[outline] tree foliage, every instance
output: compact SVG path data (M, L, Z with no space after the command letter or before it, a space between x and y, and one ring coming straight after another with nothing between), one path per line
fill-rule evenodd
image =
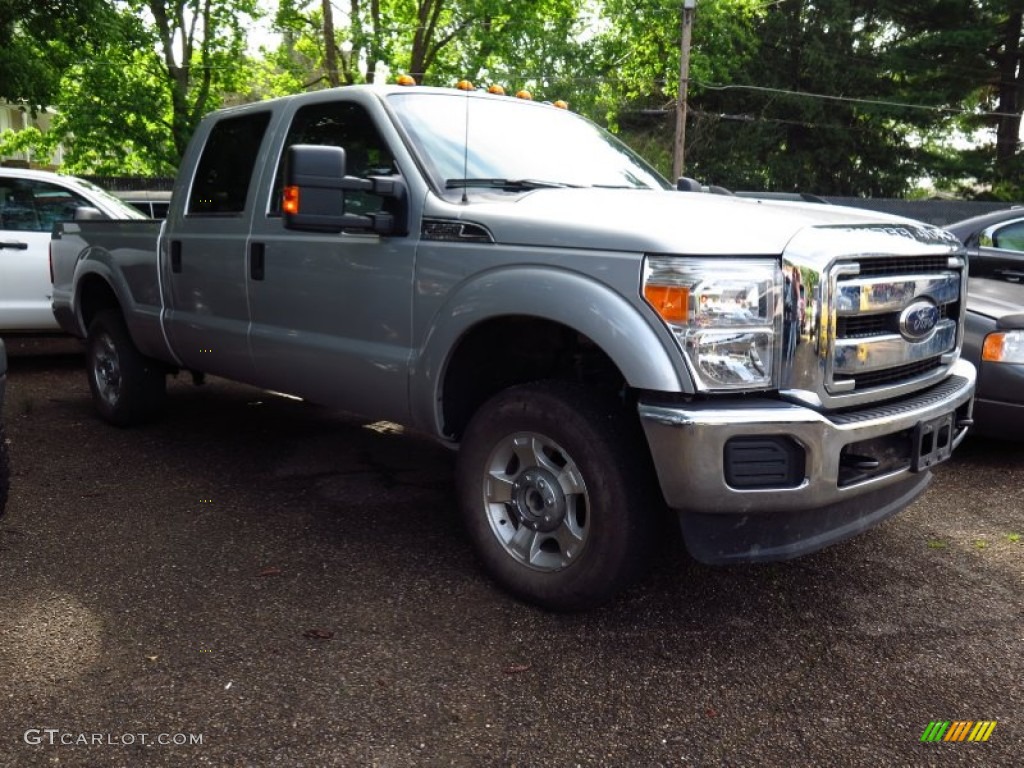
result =
M419 83L449 85L464 77L481 84L497 82L513 88L526 87L567 97L583 94L590 86L579 78L580 67L586 67L588 46L575 40L584 33L583 0L522 0L514 4L497 0L347 0L341 13L322 0L282 0L275 22L286 38L273 63L295 74L294 84L303 79L305 87L374 82L379 79L380 65L388 72L411 74Z
M981 131L982 140L973 148L952 153L940 145L930 147L927 162L930 173L954 189L966 178L990 186L994 195L1017 200L1024 194L1024 162L1020 145L1021 115L1024 110L1024 7L1019 0L976 0L967 3L948 0L926 0L915 4L913 12L898 0L887 0L881 4L896 29L896 38L888 51L894 70L900 73L901 97L934 105L941 113L930 117L920 127L934 141L957 131L971 135Z
M37 137L30 148L40 157L48 156L58 142L65 144L65 168L76 172L165 174L173 173L200 118L221 103L226 95L241 90L248 68L244 63L246 43L244 21L257 13L257 0L106 0L97 2L95 9L105 20L102 35L94 33L89 49L67 63L54 96L43 104L57 108L49 134ZM24 137L0 137L0 150L10 152L15 143L25 144Z
M108 36L113 18L104 0L0 0L0 99L22 104L32 111L51 104L59 88L61 77L73 63L90 54L94 43Z
M744 15L720 0L699 0L695 22L688 133L688 173L735 188L811 191L822 194L888 196L904 194L923 175L946 181L968 178L1006 194L1021 194L1020 114L1024 105L1021 64L1021 5L1018 0L931 0L910 4L896 0L782 0L744 5ZM643 14L658 12L654 5L629 15L609 0L604 5L618 11L611 33L622 50L634 53L619 73L636 73L611 101L622 126L668 155L674 123L664 100L674 95L672 77L676 69L678 36L665 40L667 22L657 27ZM992 128L997 139L993 145L964 150L951 139L981 127ZM678 4L666 3L666 18ZM664 88L657 74L664 71Z
M679 79L681 0L278 0L272 22L282 43L253 57L245 39L245 24L269 4L255 0L0 0L0 98L20 100L29 108L57 105L53 132L0 136L0 153L29 148L43 154L63 139L68 167L81 171L171 172L201 116L219 105L344 84L375 82L403 71L425 84L448 85L466 77L481 87L498 82L510 90L525 88L539 98L565 98L576 109L620 132L665 171L669 171ZM1024 189L1024 162L1019 138L1024 100L1022 49L1024 6L1017 0L709 0L697 0L688 86L687 174L730 187L878 196L906 194L921 176L964 192L982 188L999 197L1020 197ZM952 139L972 136L970 147Z

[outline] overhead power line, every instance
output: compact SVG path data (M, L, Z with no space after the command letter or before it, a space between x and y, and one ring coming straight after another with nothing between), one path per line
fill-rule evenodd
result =
M740 90L840 102L948 113L952 115L963 115L985 117L1017 117L1016 113L993 111L985 111L979 112L968 109L892 101L888 100L815 93L772 87L738 84L723 84L703 82L694 80L693 83L709 90L725 91L730 90Z

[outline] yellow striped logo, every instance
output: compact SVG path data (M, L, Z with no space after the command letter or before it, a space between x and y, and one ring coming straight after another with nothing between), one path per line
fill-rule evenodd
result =
M920 741L925 742L961 742L965 741L978 742L988 741L998 721L931 721L923 732Z

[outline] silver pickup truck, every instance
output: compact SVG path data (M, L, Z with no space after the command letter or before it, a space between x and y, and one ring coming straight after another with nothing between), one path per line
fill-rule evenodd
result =
M579 610L602 602L643 570L667 507L677 515L687 547L698 561L715 564L790 558L847 538L904 508L926 488L932 467L948 457L970 424L975 370L961 359L966 268L961 244L949 234L919 223L825 205L776 203L677 189L621 143L588 121L557 106L476 92L397 86L342 88L214 112L200 125L182 162L166 222L88 221L88 210L54 230L52 251L54 313L64 330L87 339L89 381L100 416L117 425L131 425L159 413L168 371L217 375L426 431L459 448L456 488L467 528L485 569L512 594L554 610Z

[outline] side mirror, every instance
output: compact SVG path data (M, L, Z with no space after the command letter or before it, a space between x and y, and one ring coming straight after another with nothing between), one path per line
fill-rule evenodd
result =
M346 153L342 147L314 145L294 145L288 148L285 160L282 210L285 228L300 230L338 233L345 229L364 229L386 235L406 234L407 229L406 200L406 188L400 179L388 177L359 178L346 175ZM395 212L381 211L365 215L345 214L345 195L347 191L364 192L395 200Z
M87 206L83 206L75 209L73 217L74 221L104 220L108 218L108 216L95 207Z
M703 188L699 181L689 177L682 176L677 179L676 186L677 191L692 192L702 192Z

